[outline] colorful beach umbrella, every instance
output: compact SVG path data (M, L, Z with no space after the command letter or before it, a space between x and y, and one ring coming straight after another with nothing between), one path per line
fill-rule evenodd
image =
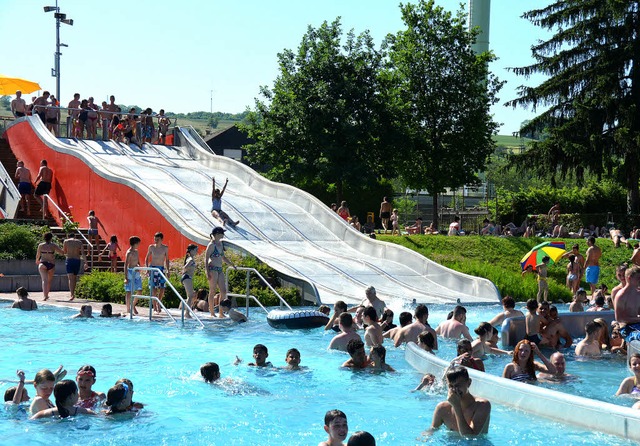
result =
M16 91L19 90L24 94L29 94L36 91L41 90L41 88L38 83L18 78L13 78L5 76L0 74L0 95L15 95Z
M545 256L547 256L551 259L550 264L557 262L566 251L565 248L565 242L559 241L551 241L542 243L534 247L522 258L521 263L522 270L525 270L528 266L532 266L535 270L536 265L540 264Z

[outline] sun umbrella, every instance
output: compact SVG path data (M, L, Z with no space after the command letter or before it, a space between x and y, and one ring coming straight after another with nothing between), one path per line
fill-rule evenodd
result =
M0 95L15 95L16 91L19 90L24 94L28 94L42 89L41 88L38 83L18 78L13 78L2 75L0 75Z
M559 241L555 241L551 242L545 242L533 247L522 259L520 263L523 271L529 266L531 266L535 269L536 265L542 262L542 260L546 255L551 259L550 264L556 263L565 252L565 242Z

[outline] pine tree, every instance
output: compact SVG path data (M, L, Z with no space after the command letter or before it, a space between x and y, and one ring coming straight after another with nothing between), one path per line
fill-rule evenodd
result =
M530 66L512 69L516 74L526 76L540 72L550 77L536 87L519 86L519 97L506 105L548 109L522 127L522 132L547 130L549 138L532 144L531 149L513 158L520 167L535 167L539 174L559 175L562 179L573 175L580 184L586 171L599 177L611 176L627 188L627 207L629 213L638 213L640 209L639 181L640 111L640 2L628 0L559 0L544 8L530 11L522 15L535 25L556 32L549 40L540 42L531 47L535 63Z

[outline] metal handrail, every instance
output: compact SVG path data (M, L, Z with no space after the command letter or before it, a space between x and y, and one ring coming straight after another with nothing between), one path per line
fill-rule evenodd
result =
M46 201L44 200L49 200L58 211L62 215L64 219L71 223L74 223L60 207L56 203L48 194L42 194L43 200L42 206L43 210L43 220L46 220L46 205L45 207ZM76 231L89 246L90 254L90 266L93 270L93 262L94 246L84 235L77 227Z
M9 173L0 162L0 212L6 219L13 218L20 203L21 196Z
M185 308L188 310L194 320L198 322L202 328L204 328L204 324L193 310L187 303L165 275L163 271L156 267L133 267L133 271L153 271L165 280L165 284L169 286L178 297L182 303L181 308L181 321L184 326L185 320ZM154 301L157 302L160 306L175 324L176 320L169 311L162 303L162 302L158 297L151 295L131 295L130 308L128 308L129 318L133 319L133 302L134 298L143 299L149 299L149 320L152 320L153 312L153 307L150 302Z
M260 303L256 297L250 294L250 276L252 272L256 274L261 281L277 296L280 301L281 305L285 306L290 310L292 310L291 306L282 297L255 268L243 267L238 266L234 269L242 271L246 271L246 294L228 294L229 296L240 297L245 297L246 301L246 314L248 318L249 304L249 300L252 299L266 312L267 312L266 308ZM226 277L227 285L228 290L228 274Z

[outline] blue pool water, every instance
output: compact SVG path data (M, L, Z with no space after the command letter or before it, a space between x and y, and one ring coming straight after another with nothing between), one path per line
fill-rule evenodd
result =
M397 373L376 374L340 370L340 364L347 358L346 354L325 351L332 334L321 329L306 331L277 331L267 326L263 312L253 312L247 324L232 326L222 324L205 329L180 328L164 323L106 319L70 320L73 311L45 306L37 312L28 313L9 309L7 303L0 303L0 335L3 345L3 356L0 368L0 392L12 385L17 368L25 369L29 380L42 367L54 368L63 363L72 379L80 366L89 363L97 369L97 382L94 389L104 392L121 377L132 379L135 389L134 400L145 403L145 409L136 418L116 420L104 417L80 417L74 420L32 422L4 408L0 414L0 445L13 445L315 445L327 438L322 425L326 410L337 408L347 413L350 433L365 429L374 435L378 445L421 445L421 433L429 427L435 405L446 397L444 393L410 393L421 378L404 360L404 350L387 345L387 362L397 369ZM632 444L618 438L578 429L531 416L504 406L493 405L490 432L486 437L474 440L472 444L619 445ZM581 376L570 388L577 393L627 405L631 402L613 397L619 383L628 373L622 358L610 358L590 364L569 360L567 372ZM258 342L269 347L269 359L276 366L283 367L286 350L292 347L299 348L306 371L258 370L244 365L252 359L252 348ZM223 387L204 383L199 377L199 365L209 361L218 362L223 377L231 378L233 383ZM468 325L474 327L499 311L497 306L469 308ZM430 440L431 444L465 444L469 442L441 429ZM499 374L509 358L490 358L486 363L489 372ZM430 307L432 325L444 318L449 308ZM438 356L452 357L453 345L444 342ZM239 367L231 365L237 354L245 360ZM30 397L36 393L28 386Z

